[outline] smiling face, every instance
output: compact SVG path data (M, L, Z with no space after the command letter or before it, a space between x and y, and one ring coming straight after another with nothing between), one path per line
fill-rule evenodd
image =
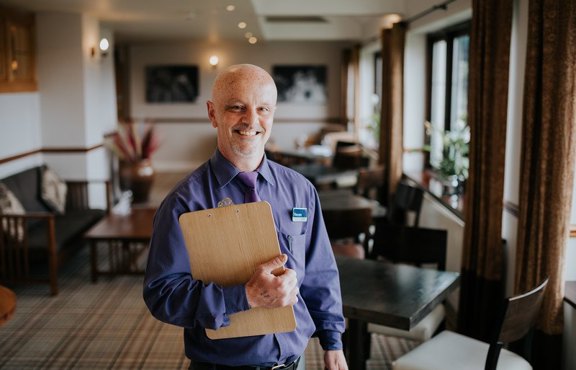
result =
M251 65L239 65L230 67L219 75L215 81L212 93L212 100L207 102L208 114L212 124L217 129L218 147L222 155L242 171L251 171L257 168L263 158L265 145L270 136L273 123L273 118L276 105L277 93L276 87L272 78L268 73L259 67Z

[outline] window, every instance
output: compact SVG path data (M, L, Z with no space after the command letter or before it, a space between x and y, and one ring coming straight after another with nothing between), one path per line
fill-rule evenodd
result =
M446 136L445 131L462 132L467 124L467 100L468 78L469 44L469 33L470 21L428 35L428 112L427 116L430 123L428 130L427 143L430 149L428 163L429 167L442 171L450 171L446 167L447 156L451 149L445 146Z

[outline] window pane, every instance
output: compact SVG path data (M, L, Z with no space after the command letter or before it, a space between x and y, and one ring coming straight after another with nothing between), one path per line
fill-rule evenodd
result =
M432 49L432 65L431 88L431 123L433 128L430 133L430 162L432 166L437 167L442 159L443 144L442 141L442 133L445 128L445 108L446 86L446 66L447 44L445 40L434 42Z
M468 71L469 39L468 34L454 38L453 43L452 72L450 116L450 124L451 128L458 128L454 125L458 120L462 120L464 123L467 122L467 100L468 78Z

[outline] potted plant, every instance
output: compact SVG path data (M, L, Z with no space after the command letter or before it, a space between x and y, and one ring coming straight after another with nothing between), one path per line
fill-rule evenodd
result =
M148 201L150 190L154 181L155 173L151 161L152 154L158 149L159 143L156 131L153 124L150 120L144 125L138 125L133 120L130 119L120 122L117 130L106 137L105 143L119 159L119 177L121 190L131 190L134 203L140 203Z
M435 166L437 173L448 189L449 193L457 192L461 190L463 184L468 177L469 161L468 155L469 151L470 133L470 129L465 120L466 119L459 119L453 125L453 129L444 131L437 130L429 121L425 123L427 134L430 135L435 131L439 133L442 140L442 157L437 166ZM428 146L427 150L431 150Z

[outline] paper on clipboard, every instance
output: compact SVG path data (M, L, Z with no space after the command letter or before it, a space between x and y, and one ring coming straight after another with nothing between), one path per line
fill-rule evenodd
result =
M281 253L275 228L271 207L267 202L255 202L185 213L180 216L179 221L189 255L191 270L195 279L227 286L242 284L246 283L260 264L269 260ZM230 338L292 331L297 327L292 306L279 308L255 308L230 315L230 325L216 330L206 329L207 336L212 339Z

